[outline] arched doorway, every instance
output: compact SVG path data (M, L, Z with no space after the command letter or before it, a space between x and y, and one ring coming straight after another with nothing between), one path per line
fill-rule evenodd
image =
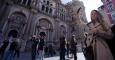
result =
M4 36L4 40L5 38L6 40L10 37L9 36L17 37L17 33L19 38L19 36L22 37L23 37L23 34L25 30L26 19L27 21L25 14L21 12L15 12L13 13L10 15L9 15L8 19L4 25L3 32ZM21 34L18 34L19 33Z
M16 30L12 30L8 33L8 37L9 37L13 36L11 37L16 38L18 37L18 32Z
M39 35L40 32L45 32L46 36L46 42L51 43L53 42L53 36L52 38L53 34L53 27L52 23L47 19L43 18L41 19L37 22L35 34L38 35Z

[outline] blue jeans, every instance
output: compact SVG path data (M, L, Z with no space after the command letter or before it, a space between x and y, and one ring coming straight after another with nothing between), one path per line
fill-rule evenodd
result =
M31 53L31 60L36 60L36 50L32 50Z
M10 51L6 52L6 53L3 60L13 60L14 52L15 51Z
M65 60L65 49L62 49L60 52L60 60Z
M43 60L44 56L44 51L43 50L39 50L39 60Z

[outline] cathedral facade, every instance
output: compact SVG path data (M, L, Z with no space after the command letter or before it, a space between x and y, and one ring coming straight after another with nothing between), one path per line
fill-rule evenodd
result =
M71 4L70 5L62 4L63 3L59 0L3 0L5 1L0 1L0 30L2 33L3 39L6 40L11 36L16 37L14 38L19 38L22 43L21 42L22 48L23 50L27 44L27 42L33 35L37 35L38 36L40 32L45 32L47 36L46 37L45 42L46 40L46 44L50 44L54 45L54 46L58 44L59 40L60 35L61 36L65 36L66 38L66 40L70 40L72 34L75 29L71 26L73 21L73 15L69 12L74 10L72 9L74 8L70 9L68 9L74 6L70 6ZM85 20L84 20L85 22L87 21ZM83 10L85 13L84 9ZM84 13L83 14L84 16Z

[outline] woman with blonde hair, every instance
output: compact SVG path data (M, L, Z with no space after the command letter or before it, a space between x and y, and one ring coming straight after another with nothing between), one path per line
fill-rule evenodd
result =
M93 33L93 43L92 47L93 45L94 56L94 60L114 60L111 52L106 42L106 40L110 39L111 37L112 39L112 35L111 32L109 28L109 25L108 27L106 21L103 20L103 16L100 14L101 13L96 10L92 10L91 13L91 21L93 25L91 28L91 32Z

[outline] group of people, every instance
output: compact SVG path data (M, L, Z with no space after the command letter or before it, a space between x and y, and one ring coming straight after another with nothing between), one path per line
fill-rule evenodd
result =
M48 54L49 56L47 57L52 56L53 56L54 52L53 54L53 49L52 45L50 46L49 47L49 49L48 48L48 46L45 45L45 40L44 42L45 36L46 36L44 32L41 32L39 37L37 37L34 35L31 39L32 44L31 55L32 60L35 60L36 58L36 53L38 53L39 57L38 59L40 60L44 60L43 59L46 53L47 56ZM74 60L77 60L77 45L76 47L77 43L76 41L75 43L75 36L72 36L70 43L67 42L66 44L65 37L63 36L61 37L60 37L59 41L60 39L60 46L59 50L60 54L60 60L65 60L65 55L67 54L68 59L69 57L70 52L74 58ZM50 48L51 49L50 53L51 52L50 54L48 53L47 55L48 49L49 51ZM44 54L44 52L45 52L45 53ZM56 52L55 53L56 55ZM67 53L66 54L66 52L67 52Z
M46 53L47 56L48 48L48 46L45 46L45 40L44 42L45 36L46 36L44 32L41 32L39 37L37 37L34 35L31 39L32 44L31 55L32 60L35 60L36 58L36 53L38 53L39 57L38 59L40 60L44 60L43 59ZM74 58L74 60L77 60L77 45L76 47L77 43L76 41L75 43L75 36L72 36L70 43L67 42L66 44L65 37L61 36L63 37L60 37L60 46L59 50L60 54L60 60L65 60L65 55L67 54L68 59L69 57L70 52L73 56ZM52 49L51 54L48 55L53 56L54 52L53 54L53 47L51 46L49 46L50 49ZM44 54L44 52L45 52L45 53ZM56 52L55 51L55 53L56 53Z
M3 40L5 41L1 44L0 51L0 60L15 60L15 56L17 56L17 58L20 58L20 53L21 43L19 41L21 40L18 38L16 38L12 36L10 36L8 40ZM31 47L31 60L36 60L36 53L40 54L39 55L39 60L43 60L44 54L44 47L45 43L44 40L46 35L45 32L40 32L39 36L37 37L36 35L32 36L32 38L30 40L32 44Z
M46 53L47 57L50 57L55 56L53 55L57 53L55 52L57 51L53 50L53 46L52 45L46 46L45 43L45 39L46 35L45 32L40 32L39 36L33 35L31 39L28 41L31 41L31 60L36 60L36 56L38 53L39 60L43 60L43 59ZM20 58L20 50L21 46L19 45L21 45L18 38L14 38L12 35L8 40L4 40L4 41L1 47L0 48L0 60L15 60L15 56L17 55L17 58ZM73 56L74 58L74 60L77 60L77 55L76 57L77 50L76 45L78 44L76 43L74 38L76 37L74 36L72 36L70 43L68 41L66 44L65 37L60 37L60 49L59 47L60 51L60 60L65 60L65 55L67 54L68 59L69 57L70 52Z
M65 37L60 37L60 60L66 60L65 57L66 54L68 59L69 58L71 57L69 57L70 53L73 59L74 57L74 60L77 60L77 42L75 42L75 38L74 34L71 38L71 41L70 42L66 42L65 39Z
M95 10L92 10L91 15L91 21L93 25L94 26L90 27L90 31L92 34L92 38L89 44L86 42L88 41L87 38L84 42L86 47L85 47L83 51L84 53L85 58L86 56L86 60L114 60L115 58L115 49L114 51L115 47L114 48L115 40L115 25L109 26L106 21L102 20L107 17L102 16L102 15L99 11ZM88 36L87 34L86 39Z
M17 58L21 57L20 56L20 46L19 39L15 38L14 39L11 35L9 38L9 40L4 40L4 41L1 46L0 49L0 60L13 60L16 55L17 55Z
M44 40L46 36L45 32L40 32L39 36L38 37L34 35L31 39L32 44L31 49L31 60L36 60L36 53L38 53L39 57L38 59L41 60L43 60L44 56L44 49L45 41Z
M88 40L86 39L85 38L84 45L85 43L85 47L83 51L84 55L86 59L87 60L114 60L115 58L115 49L114 51L115 47L114 45L115 43L115 25L111 26L111 27L107 25L105 21L102 19L104 18L99 11L95 10L92 10L91 15L91 21L93 25L90 29L90 30L92 33L92 39L90 43L89 42L89 46L86 41ZM1 47L0 48L0 60L13 60L15 56L16 54L18 58L19 56L20 58L20 46L18 42L16 42L20 39L14 38L11 36L10 35L9 40L4 40L4 41ZM45 41L44 40L46 36L45 32L40 32L39 36L38 37L34 35L34 37L33 35L30 41L32 42L31 51L31 60L36 60L36 56L37 52L39 54L39 58L37 59L42 60L43 60L44 56ZM73 54L74 60L77 60L77 42L75 42L75 36L72 36L71 41L70 39L70 43L65 41L65 37L61 36L63 37L60 37L60 49L59 47L60 53L60 60L65 60L65 56L67 51L67 57L69 57L69 53ZM88 37L88 36L87 34L86 38ZM47 48L46 46L46 50L47 52ZM51 49L51 46L50 47Z

